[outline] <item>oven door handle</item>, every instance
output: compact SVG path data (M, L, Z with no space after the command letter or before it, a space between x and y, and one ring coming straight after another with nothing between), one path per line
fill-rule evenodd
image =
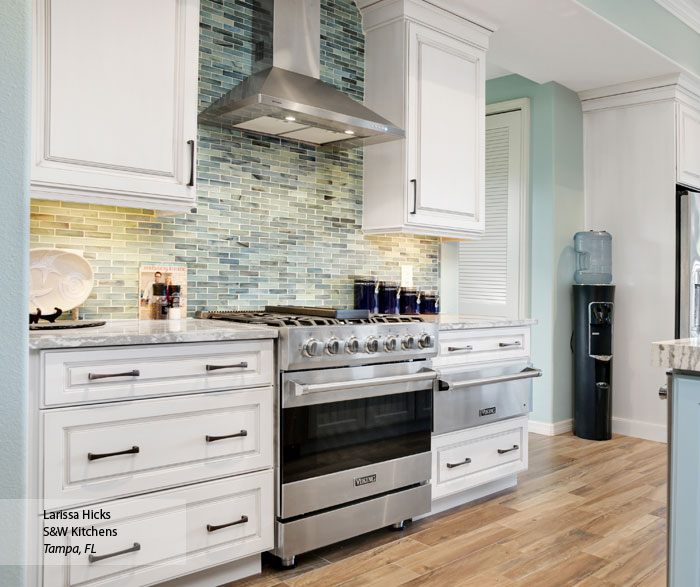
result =
M528 367L519 372L505 375L472 379L459 381L453 381L439 380L438 391L447 391L467 388L488 385L517 380L541 377L543 372L539 369Z
M407 383L435 380L437 373L431 370L424 370L420 372L411 374L369 378L356 380L313 384L304 384L289 380L288 385L292 390L296 396L300 396L323 392L328 392L348 390L373 386ZM403 393L403 390L396 393Z

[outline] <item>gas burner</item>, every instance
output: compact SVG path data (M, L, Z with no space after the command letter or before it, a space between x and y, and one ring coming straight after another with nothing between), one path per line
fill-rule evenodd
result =
M372 324L387 324L420 323L424 322L423 318L417 315L377 314L372 316L367 310L339 310L327 308L314 308L290 306L266 306L265 311L258 312L236 311L205 311L197 313L197 317L265 325L278 328L299 326L304 327L329 326Z
M198 313L198 317L210 318L212 319L265 325L280 328L285 327L302 326L311 327L318 326L341 325L346 323L334 318L330 318L307 316L300 316L289 314L279 314L264 312L214 311L216 312L204 312Z

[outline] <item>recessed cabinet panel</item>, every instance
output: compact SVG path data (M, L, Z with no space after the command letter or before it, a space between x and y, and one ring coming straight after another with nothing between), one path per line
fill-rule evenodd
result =
M196 135L197 65L199 0L153 0L147 3L136 0L35 0L32 196L160 209L186 209L194 204L193 170Z
M700 188L700 111L694 109L681 103L679 106L678 153L678 182L685 185Z
M414 48L411 63L416 71L413 87L415 98L410 120L414 125L409 132L418 139L412 143L409 173L414 172L416 181L415 212L409 213L408 222L425 223L437 222L456 227L464 226L473 228L478 224L480 213L476 180L479 167L479 132L484 132L475 115L479 110L477 101L484 96L478 88L480 62L478 57L468 51L470 47L416 25L411 26L411 42Z
M50 16L49 75L51 91L47 98L47 140L45 154L47 159L100 167L115 167L134 172L143 171L172 177L175 173L174 126L177 99L175 95L178 30L177 13L172 9L172 0L152 0L146 3L136 0L121 0L125 9L115 10L112 2L95 2L91 0L52 0ZM110 101L119 96L119 109ZM109 23L109 26L96 26L96 23Z

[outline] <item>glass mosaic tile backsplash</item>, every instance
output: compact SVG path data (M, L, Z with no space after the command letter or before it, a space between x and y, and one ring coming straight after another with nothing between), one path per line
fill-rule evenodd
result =
M197 213L182 215L159 214L152 211L41 200L31 201L31 246L81 249L95 271L95 289L81 309L84 318L136 318L138 306L138 267L140 262L185 262L188 267L189 313L206 308L257 309L268 303L352 306L352 275L371 275L399 281L401 264L414 265L414 282L420 288L437 289L439 278L439 238L402 235L371 236L361 233L362 195L362 149L332 152L301 143L206 125L198 126ZM248 76L252 68L253 46L250 24L255 3L250 0L201 0L199 100L200 110ZM364 52L360 16L353 0L321 0L321 78L361 101L363 94Z

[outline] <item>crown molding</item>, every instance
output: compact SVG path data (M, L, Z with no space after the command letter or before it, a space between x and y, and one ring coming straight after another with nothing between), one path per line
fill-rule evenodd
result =
M700 4L691 0L655 0L655 2L661 6L677 18L700 35Z
M685 73L676 73L663 76L634 81L621 84L583 91L578 94L581 101L583 111L586 112L603 109L628 106L636 104L655 102L669 100L679 100L691 104L697 108L700 103L700 79Z

